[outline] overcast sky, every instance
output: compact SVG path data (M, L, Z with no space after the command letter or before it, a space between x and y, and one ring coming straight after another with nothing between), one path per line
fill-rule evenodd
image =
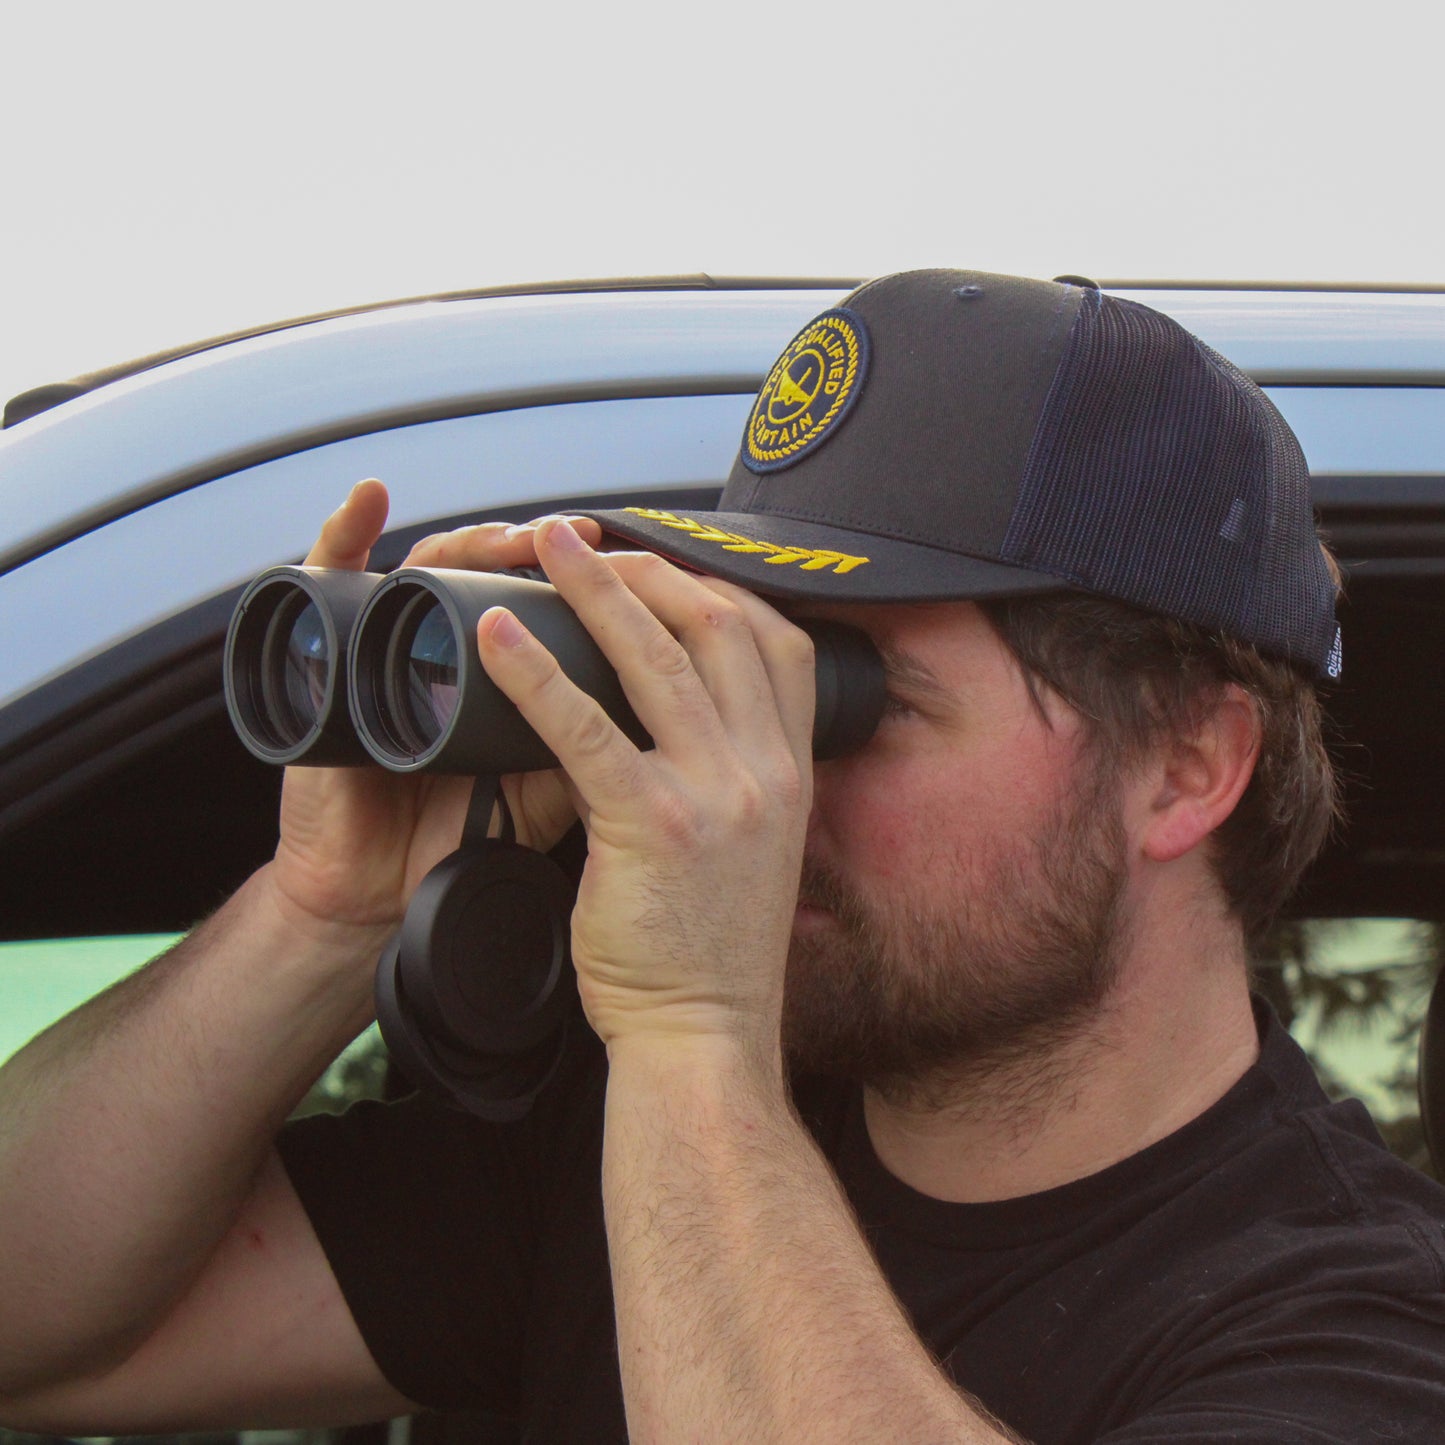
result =
M0 0L0 117L5 143L0 198L0 397L152 350L264 321L389 297L545 278L674 273L862 276L924 263L1106 278L1194 277L1445 282L1439 109L1445 13L1435 0L1348 5L1290 0L1069 4L733 4L724 6L535 4L505 8L254 0L245 4Z

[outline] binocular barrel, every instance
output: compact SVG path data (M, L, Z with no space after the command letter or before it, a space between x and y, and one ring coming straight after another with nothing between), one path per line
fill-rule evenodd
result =
M626 700L619 678L585 628L551 585L518 572L489 573L406 567L388 576L293 566L270 568L248 585L233 614L225 647L225 693L232 724L246 747L262 761L287 765L349 766L374 763L395 772L502 774L555 767L556 758L482 668L475 641L477 623L490 606L505 605L551 651L564 671L640 747L651 742ZM808 619L799 623L815 643L817 699L813 754L820 759L851 752L869 739L882 715L885 689L881 659L866 634L841 624Z

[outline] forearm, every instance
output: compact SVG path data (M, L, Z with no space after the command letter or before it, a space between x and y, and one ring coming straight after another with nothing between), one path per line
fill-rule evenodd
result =
M903 1441L998 1442L1014 1438L987 1420L942 1375L920 1343L866 1248L835 1178L790 1109L777 1065L743 1058L730 1044L695 1049L616 1046L611 1051L604 1163L604 1192L630 1436L636 1442L736 1440L794 1442Z
M263 871L176 949L51 1028L0 1070L0 1320L0 1394L73 1372L99 1370L124 1358L157 1325L194 1278L230 1227L286 1115L332 1057L366 1022L370 999L359 954L380 948L368 933L305 927L279 907Z

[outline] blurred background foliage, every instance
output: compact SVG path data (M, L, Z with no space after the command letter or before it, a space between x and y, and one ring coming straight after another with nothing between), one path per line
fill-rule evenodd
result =
M293 1112L292 1117L297 1118L317 1113L340 1114L360 1099L396 1097L399 1084L401 1093L411 1092L402 1080L394 1081L389 1089L388 1076L389 1057L377 1026L373 1024L354 1040L319 1078Z
M1442 1176L1430 1161L1422 1130L1416 1082L1419 1035L1431 991L1445 955L1445 927L1435 922L1398 919L1291 919L1277 924L1255 956L1255 986L1271 1003L1309 1055L1326 1091L1333 1097L1355 1096L1364 1100L1392 1151L1437 1179Z

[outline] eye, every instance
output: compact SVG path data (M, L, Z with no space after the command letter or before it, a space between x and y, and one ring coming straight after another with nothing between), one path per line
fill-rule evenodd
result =
M883 717L900 717L914 714L917 710L908 700L893 691L888 691L885 696L883 711Z

